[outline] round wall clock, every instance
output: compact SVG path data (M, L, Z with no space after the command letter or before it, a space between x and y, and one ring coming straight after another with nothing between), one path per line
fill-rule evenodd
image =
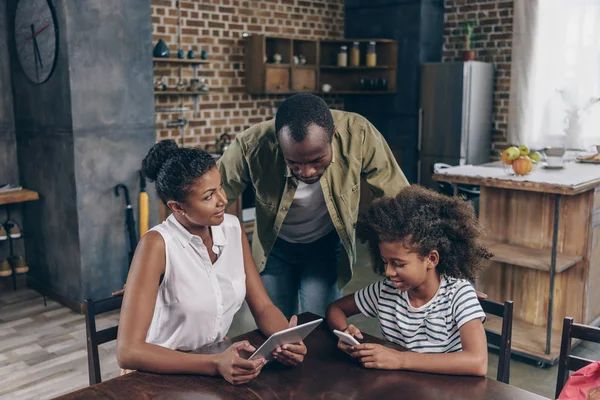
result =
M19 0L17 6L14 18L14 37L16 50L21 67L28 79L35 83L40 84L46 82L52 74L55 68L58 54L59 32L55 9L50 0Z

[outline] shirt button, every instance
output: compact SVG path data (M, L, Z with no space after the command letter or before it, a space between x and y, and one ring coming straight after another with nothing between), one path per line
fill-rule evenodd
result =
M284 212L288 210L288 208L284 206L284 207L281 208L281 211L285 211Z

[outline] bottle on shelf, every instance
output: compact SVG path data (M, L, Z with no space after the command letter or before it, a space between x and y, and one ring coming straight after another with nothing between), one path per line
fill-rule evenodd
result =
M355 67L360 65L360 53L359 42L353 42L352 48L350 50L350 66L351 66Z
M347 65L348 57L347 50L347 46L343 45L341 45L339 53L338 51L337 60L337 66L340 67L346 67Z
M377 65L376 44L374 41L370 41L368 45L366 57L366 66L369 67L374 67Z

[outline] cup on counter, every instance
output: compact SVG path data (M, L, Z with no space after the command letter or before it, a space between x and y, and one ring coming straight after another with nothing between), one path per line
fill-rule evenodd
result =
M565 153L565 148L548 148L544 150L546 157L546 163L548 167L563 167L564 163L563 157Z

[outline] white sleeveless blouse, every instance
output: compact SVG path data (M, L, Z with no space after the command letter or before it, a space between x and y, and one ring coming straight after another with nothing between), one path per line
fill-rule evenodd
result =
M154 313L146 338L146 342L177 350L194 350L208 344L221 340L229 330L234 315L240 308L245 298L246 289L240 221L234 216L225 213L224 221L218 226L212 226L213 250L218 257L216 263L212 264L207 250L201 238L188 232L172 215L161 224L151 229L160 233L165 241L166 263L164 278L159 287Z

